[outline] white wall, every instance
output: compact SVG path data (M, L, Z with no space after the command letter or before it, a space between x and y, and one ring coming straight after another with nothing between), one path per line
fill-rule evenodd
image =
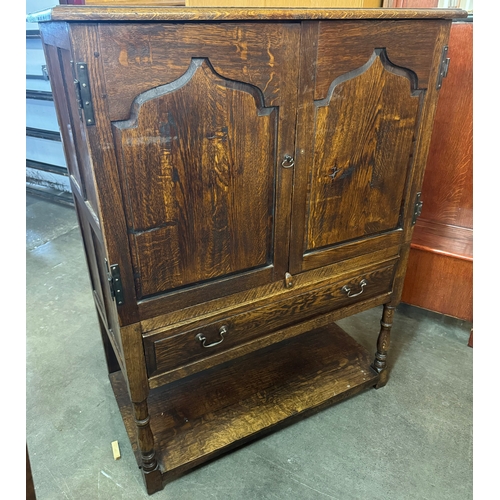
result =
M62 167L66 166L63 149L61 142L27 136L25 144L26 154L26 159L37 161ZM51 131L59 131L55 110L53 102L26 99L26 126ZM51 186L60 191L70 191L68 177L26 167L27 184L32 187ZM41 67L45 62L41 40L37 38L26 39L26 74L41 75L42 71ZM26 14L32 13L51 8L59 4L59 0L26 0ZM26 79L26 88L30 90L41 90L50 91L50 82L43 80ZM37 23L26 23L26 30L35 30L39 28Z

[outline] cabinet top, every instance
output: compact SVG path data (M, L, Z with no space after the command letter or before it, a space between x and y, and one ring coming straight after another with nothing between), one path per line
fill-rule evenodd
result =
M236 7L232 8L172 7L140 7L124 6L120 7L59 5L52 8L31 14L27 16L27 22L66 21L70 22L103 21L127 21L131 22L152 21L226 21L249 20L253 21L264 20L328 20L371 19L454 19L467 17L467 11L458 9L427 9L343 8L248 8Z

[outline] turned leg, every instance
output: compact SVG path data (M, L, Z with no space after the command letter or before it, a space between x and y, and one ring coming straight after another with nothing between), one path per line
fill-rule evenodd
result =
M147 400L137 403L133 403L134 410L135 422L137 429L138 446L141 453L142 469L146 472L150 472L156 469L158 465L155 455L154 446L154 439L150 425L150 418L148 410Z
M133 402L134 415L137 432L137 441L141 457L141 466L147 490L149 494L151 494L162 489L162 482L161 475L155 454L154 445L154 439L150 424L150 419L147 400L140 402Z
M381 321L381 327L377 343L377 350L375 355L375 359L372 366L380 375L379 381L374 387L379 388L385 386L387 382L387 355L390 345L390 335L395 307L385 304Z
M123 348L125 369L124 374L127 380L129 393L135 422L138 448L140 453L140 465L148 494L151 494L162 489L162 473L155 452L155 446L154 437L150 423L150 417L148 403L149 388L142 341L142 332L140 323L121 327L121 339Z

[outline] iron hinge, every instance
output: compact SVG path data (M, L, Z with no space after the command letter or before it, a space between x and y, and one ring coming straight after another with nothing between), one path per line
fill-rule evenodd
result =
M87 125L95 125L94 112L87 67L86 63L78 62L75 66L75 77L74 82L78 105L81 110L83 110L83 119Z
M115 265L108 266L108 263L106 259L106 265L108 269L108 280L110 288L111 295L114 301L116 300L117 305L124 305L124 295L121 277L119 265L115 264Z
M443 78L447 77L449 66L450 60L447 56L448 52L448 46L444 46L442 52L441 60L438 77L438 78L436 87L438 91L442 86L442 84Z
M423 203L420 198L421 198L421 192L417 192L416 199L414 207L413 217L412 221L412 225L415 225L417 218L421 215Z

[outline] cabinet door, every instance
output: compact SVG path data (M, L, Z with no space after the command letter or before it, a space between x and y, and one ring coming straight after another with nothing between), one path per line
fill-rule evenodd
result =
M301 87L297 137L297 160L292 237L291 270L296 273L401 242L407 217L407 195L414 162L414 153L420 123L441 23L415 21L411 22L369 21L338 22L330 21L304 27L310 39L317 39L317 45L311 43L301 49Z
M145 317L283 279L287 270L292 172L280 168L282 156L293 153L297 71L296 51L291 50L298 45L299 25L214 24L177 24L104 24L97 27L109 125L114 142L114 152L123 199L131 266L137 299ZM281 105L291 103L285 110Z

